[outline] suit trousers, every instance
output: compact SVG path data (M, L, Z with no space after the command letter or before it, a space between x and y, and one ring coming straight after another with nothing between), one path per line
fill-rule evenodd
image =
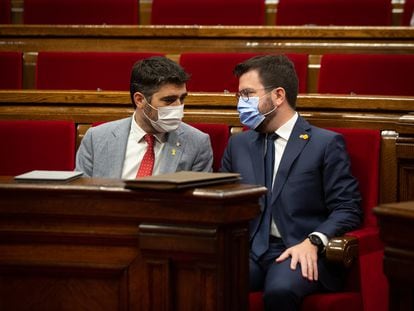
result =
M301 269L299 263L294 271L290 266L291 259L290 258L280 263L274 261L286 248L281 239L279 242L270 242L268 250L257 260L253 254L249 258L250 280L250 291L263 291L264 306L266 311L283 310L283 311L294 310L300 310L301 302L305 296L317 292L322 292L324 289L320 281L310 281L304 278L301 273Z

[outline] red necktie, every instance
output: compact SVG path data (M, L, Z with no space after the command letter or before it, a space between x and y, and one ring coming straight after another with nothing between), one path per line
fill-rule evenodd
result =
M154 151L154 143L155 139L154 135L150 134L145 134L144 139L147 143L148 144L146 152L143 158L138 171L136 177L151 176L152 174L154 163L155 158Z

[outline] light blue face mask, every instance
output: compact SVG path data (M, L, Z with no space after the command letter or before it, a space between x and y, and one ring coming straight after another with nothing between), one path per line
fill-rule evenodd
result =
M263 122L267 115L273 112L276 108L276 106L270 111L264 114L260 113L258 108L260 97L249 97L248 101L246 101L240 97L238 103L237 107L241 123L246 126L253 130L254 130Z

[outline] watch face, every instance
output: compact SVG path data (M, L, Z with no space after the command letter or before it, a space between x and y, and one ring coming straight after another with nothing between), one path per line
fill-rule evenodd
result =
M316 235L310 235L309 238L312 244L319 246L323 243L322 242L320 238Z
M318 247L318 253L320 254L324 253L324 250L325 248L322 241L319 236L315 235L309 235L309 239L312 244Z

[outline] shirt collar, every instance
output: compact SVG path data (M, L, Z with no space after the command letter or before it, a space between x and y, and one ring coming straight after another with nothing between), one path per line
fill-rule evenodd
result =
M130 135L132 137L134 141L139 142L143 139L144 135L147 134L136 122L135 119L135 111L132 117ZM165 139L165 133L156 133L158 134L154 134L154 135L156 139L159 143L163 143Z
M293 116L284 124L279 128L276 130L276 134L278 134L278 136L287 141L288 141L289 138L293 130L295 124L298 118L298 114L296 111Z

